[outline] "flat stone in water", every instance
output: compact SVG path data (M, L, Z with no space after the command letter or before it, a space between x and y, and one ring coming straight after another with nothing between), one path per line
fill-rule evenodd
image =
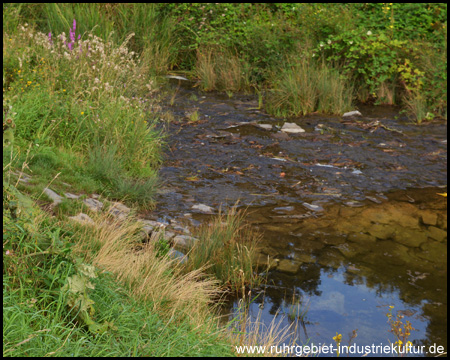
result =
M346 205L350 207L361 207L365 204L360 203L362 202L354 201L347 201L349 202L345 202L345 206Z
M200 212L208 214L212 214L214 213L214 209L212 207L202 204L196 204L191 207L192 210L196 210Z
M278 207L273 209L274 212L279 213L283 213L290 212L294 211L295 208L292 206L287 206L283 207Z
M286 122L281 129L282 132L293 133L302 133L306 131L295 123L290 123Z
M273 126L269 124L258 124L258 126L264 129L268 130L272 130Z
M324 211L324 208L318 205L311 204L304 202L301 204L308 209L310 210L317 211Z
M366 200L367 199L375 203L380 204L382 203L382 201L374 197L368 196L366 196Z
M343 117L349 117L358 116L362 116L362 115L359 111L355 110L355 111L348 112L343 114Z

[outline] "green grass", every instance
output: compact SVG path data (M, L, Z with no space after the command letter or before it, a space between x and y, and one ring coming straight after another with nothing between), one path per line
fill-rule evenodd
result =
M232 356L231 347L220 338L219 333L210 332L200 327L196 329L185 319L172 318L168 321L160 317L142 302L135 300L107 274L103 274L95 282L95 289L92 293L91 297L95 304L99 322L112 321L117 329L101 335L93 335L77 323L73 313L69 313L63 305L65 296L53 294L49 291L37 291L27 284L16 290L4 285L3 296L3 355L8 356L100 356L159 356L163 357L182 356ZM4 279L4 284L8 282L8 278Z
M447 96L446 91L447 4L327 4L238 4L193 3L175 4L18 4L6 3L3 7L4 30L8 35L3 42L8 50L9 38L20 32L20 24L29 23L47 36L51 31L54 41L63 30L67 34L76 18L77 32L85 42L89 33L118 46L126 40L128 48L140 56L142 73L153 76L164 75L173 70L196 74L204 91L247 91L253 88L266 88L282 93L278 97L283 98L284 89L279 87L279 76L283 69L286 58L295 58L298 63L314 55L322 61L339 63L348 78L343 92L334 75L329 74L322 79L321 89L347 93L336 104L324 99L316 110L308 110L316 100L313 92L304 91L312 97L303 101L301 108L295 103L284 106L292 109L278 110L273 106L273 114L293 112L315 111L338 114L349 93L360 101L404 105L411 111L411 107L403 102L403 93L412 87L420 92L434 116L446 117ZM82 139L85 135L80 127L48 123L60 117L41 114L35 125L47 123L38 133L45 137L47 129L59 127L65 128L60 134ZM72 85L91 85L88 79L96 79L93 71L80 71ZM83 107L74 100L63 109L76 119L86 106L98 107L88 103ZM12 71L18 68L18 56L4 56L4 67ZM67 72L66 64L60 64L45 73L59 75ZM97 99L105 100L102 94L95 94L89 87L84 87L91 102ZM116 85L109 77L116 72L104 72L104 81ZM7 72L5 77L7 89L14 74ZM60 79L59 85L52 88L62 91L65 79ZM42 92L42 99L30 99L29 104L37 103L48 95ZM57 93L49 91L51 98L60 97ZM157 87L153 82L150 86L152 93ZM419 118L421 114L412 113L412 117ZM14 43L16 49L26 49ZM22 66L27 70L26 60ZM78 95L70 98L79 100ZM269 103L274 100L271 94Z
M274 89L270 90L265 102L266 110L273 115L285 117L305 115L316 111L324 113L337 114L341 114L350 109L352 101L352 87L347 84L340 76L338 72L324 64L318 65L311 60L303 59L301 61L294 64L283 69L274 75Z
M115 251L119 251L122 263L126 262L123 251L127 251L126 246L133 237L132 233L135 225L120 230L116 225L100 221L97 231L49 217L29 202L25 203L25 197L12 187L7 187L4 191L3 224L3 259L4 263L3 286L3 355L10 356L184 356L188 355L207 356L232 355L232 349L223 332L217 326L212 313L199 303L189 301L189 289L194 285L196 291L191 294L198 297L204 285L188 279L175 277L173 271L169 271L171 263L151 252L147 254L157 260L151 261L153 280L160 285L151 298L146 297L150 292L139 292L139 284L143 285L141 272L130 273L127 279L117 280L118 274L105 269L113 258ZM96 311L89 316L98 324L108 322L111 326L102 334L92 334L77 314L77 308L68 306L68 293L61 290L75 274L83 274L79 269L89 258L97 264L97 278L89 280L94 284L86 293ZM110 239L121 239L121 246L107 247L109 252L104 251ZM176 311L166 311L170 303L177 303ZM129 270L134 260L132 256L126 266ZM188 317L182 309L190 308ZM175 288L183 290L179 295ZM193 310L202 308L202 313ZM77 246L84 251L74 250ZM25 211L27 205L31 212ZM176 301L178 295L182 301Z

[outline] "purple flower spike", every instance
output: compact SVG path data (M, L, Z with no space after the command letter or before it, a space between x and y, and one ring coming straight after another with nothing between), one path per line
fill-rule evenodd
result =
M82 39L81 38L81 34L78 35L78 40Z
M73 23L73 30L75 34L76 26L76 21L74 18Z
M49 32L48 37L50 43L52 44L52 37L51 32Z

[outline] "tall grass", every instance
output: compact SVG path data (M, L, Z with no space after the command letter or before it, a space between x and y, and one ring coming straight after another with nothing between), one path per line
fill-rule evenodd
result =
M229 50L217 48L206 48L198 51L197 56L197 61L195 69L196 74L200 79L200 86L202 90L207 91L215 90L224 91L239 91L248 90L250 85L249 75L246 67L249 67L236 54Z
M352 96L353 89L345 80L341 78L338 72L324 64L318 65L311 60L303 59L294 64L285 68L280 72L274 75L272 82L273 86L269 92L266 101L266 110L270 113L277 116L294 116L305 115L316 111L324 113L336 114L340 114L351 108Z
M236 210L234 206L226 215L220 214L216 217L208 224L204 225L193 235L199 239L189 252L187 261L184 265L186 271L193 271L207 266L206 272L213 275L225 287L231 290L241 293L248 287L253 287L258 286L261 280L255 272L255 265L254 260L259 240L259 235L255 233L243 222L244 218L244 212Z
M21 25L13 34L3 33L4 85L4 101L12 106L16 127L15 136L17 146L32 143L34 152L43 147L57 147L59 151L77 154L80 170L102 182L106 180L102 187L114 198L127 198L144 206L150 205L156 182L156 170L161 162L162 133L156 129L159 107L156 94L158 88L155 77L150 74L148 67L136 53L128 48L134 34L130 34L118 46L110 39L104 40L90 33L79 32L80 23L72 20L70 34L44 34L27 25ZM114 148L114 163L108 162L116 172L109 177L114 179L114 186L103 176L96 176L106 168L97 154L100 147ZM70 172L74 165L67 163L60 166L64 173ZM88 172L82 162L88 158ZM92 166L99 166L96 171Z
M9 185L4 190L3 231L3 355L10 356L173 356L193 355L216 356L223 354L232 355L230 346L216 326L208 306L212 294L218 291L213 281L200 281L200 270L190 274L181 275L170 259L156 256L156 251L150 245L138 252L135 247L139 226L130 222L119 223L108 216L98 216L96 225L90 228L59 221L44 214L26 197ZM61 290L77 270L79 264L87 264L91 260L100 271L87 295L96 311L90 315L98 323L106 321L113 325L101 335L92 335L73 311L67 305L67 293ZM27 207L32 207L31 212L25 211Z

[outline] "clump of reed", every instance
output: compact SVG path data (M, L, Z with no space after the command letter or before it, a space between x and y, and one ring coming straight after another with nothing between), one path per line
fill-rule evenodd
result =
M276 116L284 117L305 115L310 113L317 112L332 114L341 114L351 108L353 88L346 80L342 78L337 70L330 67L324 63L318 64L311 60L306 59L302 59L286 67L279 72L273 75L272 88L268 93L265 103L267 112Z
M202 268L206 266L205 271L219 280L224 287L231 290L239 292L243 291L248 287L254 287L258 285L261 280L255 272L256 263L254 261L256 251L260 236L252 230L244 221L245 213L233 207L226 215L221 213L208 224L202 225L193 235L199 239L191 249L184 269L191 271Z
M234 52L225 49L209 48L198 50L195 71L200 80L200 86L202 90L207 91L215 90L222 91L242 91L249 90L250 82L245 63Z

